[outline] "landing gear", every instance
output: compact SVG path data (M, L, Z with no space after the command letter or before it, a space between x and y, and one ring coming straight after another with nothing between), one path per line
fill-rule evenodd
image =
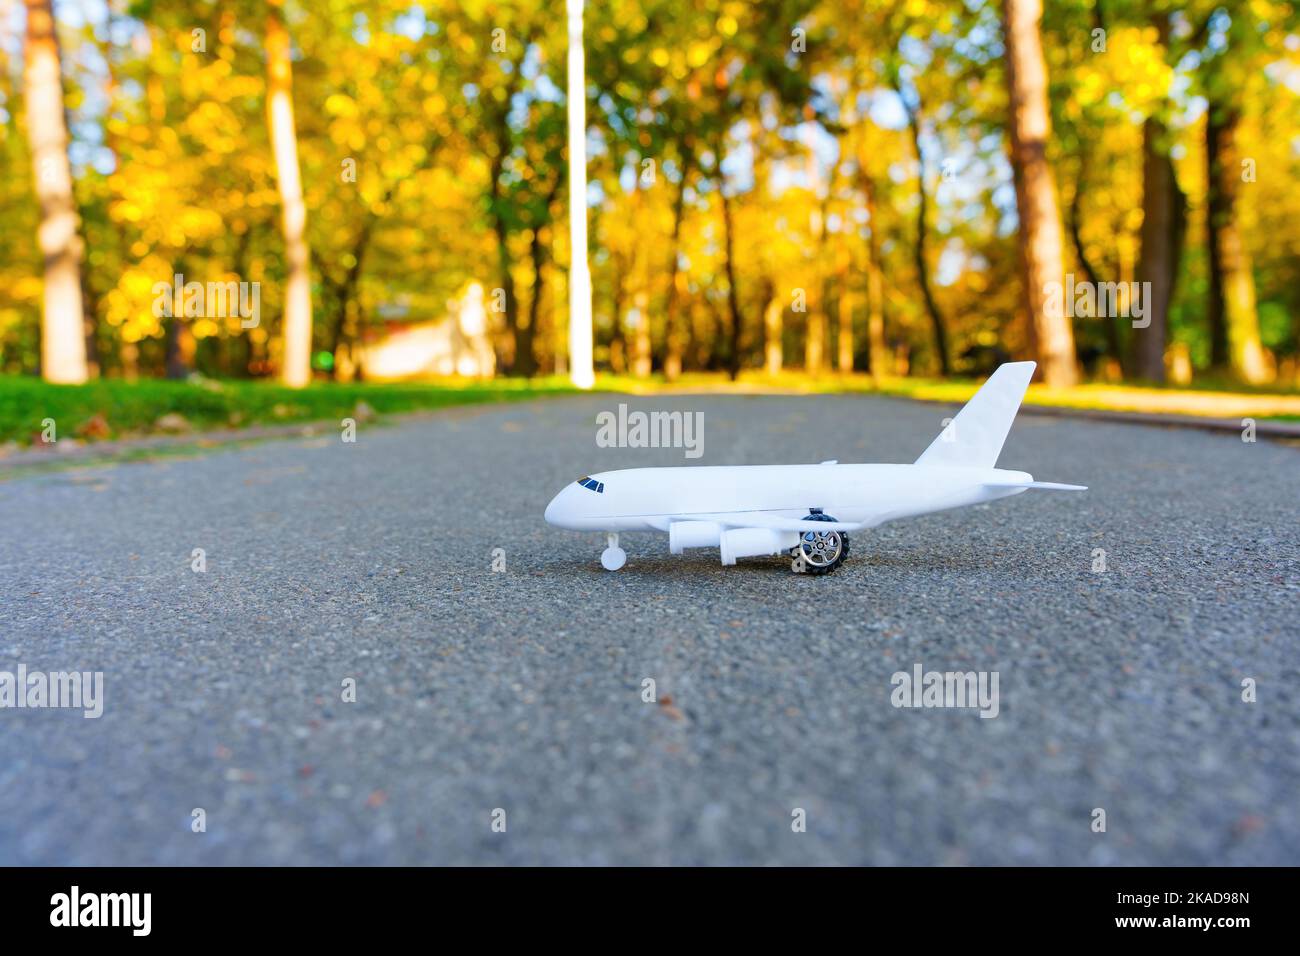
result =
M616 571L622 568L626 562L626 552L617 546L619 537L617 533L607 533L607 548L602 552L601 559L602 566L608 571Z
M849 552L849 538L846 533L838 531L816 531L811 529L801 534L799 544L790 551L792 567L796 572L819 575L829 573L843 563ZM811 522L835 522L834 518L816 509L803 520Z

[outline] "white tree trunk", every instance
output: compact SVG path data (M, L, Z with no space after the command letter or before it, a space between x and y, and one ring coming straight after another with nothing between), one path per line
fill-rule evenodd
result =
M32 157L35 187L40 209L38 241L44 261L44 279L41 348L41 365L44 378L53 383L83 383L88 378L83 307L80 279L82 251L67 148L68 144L59 50L51 0L26 0L27 15L25 47L24 84L27 129Z
M282 380L289 387L303 387L309 383L312 339L312 307L309 270L310 254L305 236L306 214L302 191L292 99L292 73L289 35L283 21L283 0L269 0L266 37L267 63L267 114L282 209L282 226L286 259L286 286L284 299Z
M569 372L572 383L579 388L591 388L594 383L591 284L588 260L587 207L585 68L583 41L583 0L567 0L568 28L567 120L568 125L570 242L569 303Z

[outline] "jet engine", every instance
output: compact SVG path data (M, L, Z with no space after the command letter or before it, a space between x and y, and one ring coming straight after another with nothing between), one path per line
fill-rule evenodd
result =
M721 528L717 523L705 521L674 521L669 526L669 536L670 554L680 555L685 548L712 547L719 547Z
M724 531L720 537L721 561L722 565L735 565L737 558L779 554L797 546L799 539L798 531L781 531L759 528L741 528Z

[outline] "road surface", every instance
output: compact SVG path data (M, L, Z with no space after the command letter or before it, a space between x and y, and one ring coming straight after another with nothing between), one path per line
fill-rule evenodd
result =
M645 399L593 396L449 411L361 429L354 445L334 433L0 481L0 671L103 671L103 717L66 709L0 709L0 864L1294 864L1300 860L1300 507L1300 448L1201 432L1021 415L999 462L1044 480L1088 484L1086 494L1037 493L855 534L850 562L826 578L797 575L775 557L721 568L715 550L670 557L665 538L623 536L629 564L614 575L600 569L601 537L547 528L540 513L559 487L590 471L684 462L683 451L597 448L596 413L618 405L704 412L704 464L914 460L953 408L870 397L680 397ZM974 709L893 707L894 673L922 670L997 673L998 716L984 720Z

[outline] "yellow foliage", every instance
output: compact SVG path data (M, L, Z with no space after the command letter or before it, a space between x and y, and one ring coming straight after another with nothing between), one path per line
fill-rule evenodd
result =
M1118 27L1108 31L1106 52L1083 57L1078 68L1080 79L1076 87L1076 97L1084 108L1100 105L1113 92L1121 92L1126 109L1146 115L1153 111L1168 95L1173 79L1173 70L1165 61L1156 30L1149 27ZM1124 77L1123 84L1116 84L1116 75Z
M325 112L332 115L343 117L351 117L357 114L356 105L352 98L341 93L336 93L329 96L325 102Z
M697 42L692 45L689 51L687 61L691 68L697 68L705 64L713 54L714 46L713 42Z
M39 301L43 292L43 282L41 278L36 276L23 276L14 281L8 291L13 299L20 302L35 303Z

